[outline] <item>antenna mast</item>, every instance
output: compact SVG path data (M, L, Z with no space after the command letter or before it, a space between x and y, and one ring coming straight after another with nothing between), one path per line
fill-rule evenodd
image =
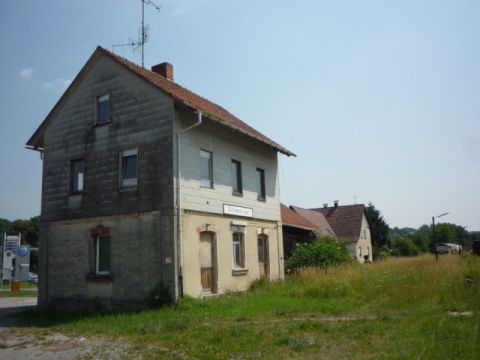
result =
M149 0L141 0L142 6L142 18L141 23L140 36L139 40L135 41L131 39L127 43L115 45L111 47L119 47L130 46L135 50L141 47L141 65L144 69L144 46L148 39L148 26L145 25L145 17L144 12L145 4L149 5L155 8L155 10L160 11L162 7Z

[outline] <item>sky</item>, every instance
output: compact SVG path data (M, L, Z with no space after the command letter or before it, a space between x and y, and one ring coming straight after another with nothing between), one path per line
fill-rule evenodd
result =
M257 129L297 154L296 158L280 157L280 181L282 202L304 207L316 207L339 200L340 205L371 202L379 209L390 226L415 227L431 222L431 217L447 212L440 220L466 226L469 231L480 230L480 23L480 2L475 0L321 1L246 0L238 1L212 0L154 0L162 7L160 13L148 6L144 9L150 36L145 48L145 67L167 61L173 64L175 81L225 108ZM54 105L97 46L100 45L140 64L140 52L113 46L137 38L141 19L141 0L0 0L0 32L2 36L0 65L0 217L10 219L31 217L40 213L41 191L41 161L38 153L24 148L25 143Z

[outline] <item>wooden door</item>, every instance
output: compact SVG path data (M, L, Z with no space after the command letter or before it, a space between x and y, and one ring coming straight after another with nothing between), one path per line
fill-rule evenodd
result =
M215 292L215 272L214 249L214 242L213 233L207 232L202 232L200 235L200 248L199 257L200 261L201 283L202 288L203 292Z
M265 235L259 235L258 238L258 255L259 271L259 275L262 277L269 277L269 267L268 244L268 237Z

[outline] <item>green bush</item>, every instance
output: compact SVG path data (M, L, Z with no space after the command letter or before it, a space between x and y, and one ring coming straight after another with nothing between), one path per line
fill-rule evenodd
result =
M173 299L168 288L169 287L164 286L162 282L161 282L151 290L147 296L146 301L147 305L151 308L159 308L173 303Z
M325 268L331 266L335 266L352 260L345 244L329 236L325 236L306 244L298 244L291 256L286 262L286 268L287 272L292 272L302 267L312 267Z
M392 251L392 255L399 256L416 256L420 253L418 249L410 238L402 238L400 237L395 239L395 242Z

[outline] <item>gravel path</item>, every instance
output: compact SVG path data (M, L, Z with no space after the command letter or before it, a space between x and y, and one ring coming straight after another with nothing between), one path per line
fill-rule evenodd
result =
M41 331L42 334L30 329L15 326L15 318L11 316L17 312L35 308L38 300L34 297L25 297L13 298L0 298L0 359L17 360L32 360L45 359L52 360L75 359L141 359L142 356L132 351L127 341L115 340L102 337L75 337L69 336L59 333L48 333L48 331Z

